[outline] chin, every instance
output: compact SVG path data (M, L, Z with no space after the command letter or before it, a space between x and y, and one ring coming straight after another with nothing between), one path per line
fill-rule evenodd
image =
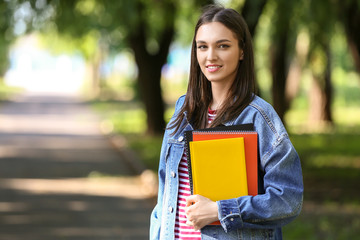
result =
M206 75L207 80L211 82L216 82L221 81L221 79L217 77L212 76L208 77Z

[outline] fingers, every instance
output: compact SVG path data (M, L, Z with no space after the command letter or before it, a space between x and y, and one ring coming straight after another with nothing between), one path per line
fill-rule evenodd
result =
M186 207L188 207L192 205L197 201L198 195L192 195L186 198Z
M200 230L201 228L194 223L194 221L187 220L186 223L186 225L191 226L195 229L193 230Z
M207 225L217 220L218 220L218 210L217 203L207 198L200 195L192 195L186 198L186 203L185 212L187 220L186 224L189 226L193 226L195 230L198 230Z
M192 209L194 204L198 201L198 195L191 195L186 198L186 202L185 213L187 217L189 217L191 210Z
M187 219L186 224L189 226L191 226L195 229L193 230L198 230L200 229L197 223L197 220L195 216L196 214L197 216L194 203L195 204L200 201L200 196L198 195L192 195L186 198L186 205L185 212Z
M192 228L195 230L199 230L206 225L207 225L200 221L200 222L194 219L195 220L191 220L187 219L186 224L188 226L194 227Z
M196 195L192 195L186 198L186 204L185 213L187 218L186 225L190 226L194 226L194 222L191 220L193 220L191 215L190 213L190 209L192 205L196 202Z

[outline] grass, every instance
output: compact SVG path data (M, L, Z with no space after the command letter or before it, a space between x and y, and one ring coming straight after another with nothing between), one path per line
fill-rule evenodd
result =
M350 104L349 98L346 105L339 102L335 103L334 113L335 126L310 126L302 124L307 121L306 108L299 108L290 111L287 115L288 130L292 133L290 137L301 159L302 163L305 192L303 209L299 217L294 221L283 228L285 239L360 239L360 193L357 189L360 181L360 150L359 146L360 134L360 110L357 104Z
M357 189L360 181L360 166L359 127L352 128L346 127L340 127L331 132L310 134L291 134L291 139L300 156L302 162L304 182L305 189L303 210L299 217L293 222L284 227L284 239L360 239L360 193Z
M103 124L107 130L104 132L111 132L125 136L129 147L136 152L147 168L152 170L157 171L162 140L162 136L146 136L144 133L146 129L146 113L141 109L141 105L138 103L130 101L93 101L91 104L95 110L102 114L103 120ZM170 115L172 110L171 109L167 111L166 115Z
M5 101L7 100L14 95L21 92L22 90L21 88L15 87L11 87L4 84L4 81L1 77L0 80L0 101Z
M162 142L162 137L158 136L156 137L144 136L139 142L139 140L138 136L128 136L128 139L129 145L133 150L139 154L139 156L143 161L147 167L148 168L156 172L158 168L159 159L160 155L160 150Z
M331 209L334 208L330 206L328 207L323 207L319 210L317 206L315 209L303 210L300 216L293 222L287 225L283 229L283 233L284 239L299 240L312 240L323 239L332 240L345 239L343 240L351 239L353 240L360 239L360 228L359 211L354 213L342 212L341 208Z
M142 134L146 129L146 115L142 108L141 104L137 102L131 101L92 101L91 104L95 110L102 114L103 119L105 124L108 125L109 131L113 131L116 133L120 133L124 135Z
M288 127L291 139L302 161L305 190L303 211L298 218L283 228L284 239L360 239L360 193L357 189L360 181L360 150L359 146L360 132L360 111L357 107L343 108L339 107L333 112L337 125L331 128L326 127L317 132L299 123L306 121L305 110L294 110L288 113L289 120ZM145 123L145 114L140 110L141 106L134 102L93 102L94 108L103 113L108 122L112 131L123 135L127 138L128 144L140 157L148 168L157 171L162 137L152 137L143 135ZM173 109L169 109L166 115L168 119L172 113Z

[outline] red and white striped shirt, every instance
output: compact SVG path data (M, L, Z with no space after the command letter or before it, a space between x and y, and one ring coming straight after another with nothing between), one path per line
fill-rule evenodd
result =
M185 212L186 202L186 198L191 195L189 180L188 169L187 158L186 151L184 150L182 158L179 164L178 177L179 175L179 185L177 205L177 210L175 224L175 239L188 240L201 240L201 233L199 230L197 231L191 226L186 225L187 218ZM216 111L208 109L208 124L210 124L214 119L216 115Z

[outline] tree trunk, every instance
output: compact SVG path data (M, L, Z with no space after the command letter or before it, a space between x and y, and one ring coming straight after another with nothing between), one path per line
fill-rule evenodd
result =
M330 61L331 63L330 50L328 45L326 46L322 46L320 51L325 51L322 53L326 56L324 64L326 65L323 72L315 72L313 69L313 82L311 90L310 101L310 107L309 120L312 124L314 123L319 124L323 123L332 124L333 122L331 105L332 103L332 93L331 70L331 66ZM319 54L318 52L314 54ZM316 63L319 64L319 62Z
M345 30L350 51L353 57L356 69L360 74L360 16L360 2L356 0L346 1L347 2L339 1L337 2L340 17L344 25Z
M143 17L139 17L139 22L136 31L132 31L129 37L129 43L134 53L139 72L138 77L138 81L140 93L140 97L144 105L147 116L147 133L151 135L159 135L163 134L165 126L164 115L164 106L161 88L161 74L162 66L165 64L174 33L174 22L175 8L172 2L166 5L167 9L167 14L166 19L167 23L163 31L159 41L159 51L155 54L150 54L146 48L146 23ZM139 2L138 8L139 16L143 16L144 6Z
M297 37L295 50L296 49L295 55L292 60L289 67L289 72L287 76L286 85L286 101L287 101L289 105L297 95L299 91L303 66L305 65L309 49L309 43L303 34L299 34Z
M309 120L311 124L319 124L324 123L331 124L333 123L331 107L332 97L331 90L331 85L328 77L324 76L324 79L319 79L317 76L313 75L313 81L310 93L310 103ZM321 82L325 80L325 88L323 88Z
M94 98L98 97L100 92L99 77L99 66L95 60L96 59L91 59L86 62L86 75L85 77L88 84L89 84L87 88L91 97Z
M271 62L272 84L272 93L273 105L283 123L285 124L284 116L290 105L286 98L286 82L289 69L289 64L287 63L287 59L289 55L288 50L288 42L289 34L290 22L292 15L292 11L294 4L290 1L284 0L276 1L276 6L275 10L277 13L274 17L273 23L275 27L272 38L271 54L270 55Z
M356 69L357 72L360 73L360 43L353 40L353 38L351 36L347 35L348 39L348 43L351 54L354 60L354 62ZM360 35L360 33L356 33L358 34ZM359 39L360 37L358 35ZM360 41L360 39L359 40L357 41Z
M139 72L138 79L140 94L141 99L144 105L147 116L147 133L151 135L155 135L162 134L164 130L165 126L164 115L164 106L161 89L161 67L157 66L160 65L154 57L147 56L143 53L138 52L135 57L138 67ZM144 64L143 60L148 59Z
M326 50L327 62L325 73L325 77L324 94L324 110L323 108L324 114L324 118L323 120L328 123L333 123L332 110L331 106L332 104L333 95L333 91L331 75L331 59L330 48L327 44Z
M323 117L324 116L323 111L323 102L324 97L323 96L323 92L321 88L321 83L320 85L321 80L314 75L313 74L313 78L310 93L309 100L310 105L309 114L309 122L312 123L319 123Z
M277 40L271 48L271 70L273 82L272 83L272 89L273 105L281 120L284 122L284 116L289 106L286 97L285 91L286 87L286 83L288 68L286 62L286 55L287 35L287 31L285 31L280 35L279 35Z
M302 66L297 57L295 57L292 61L289 68L289 72L286 81L285 95L286 101L289 105L297 95L299 91L300 87L300 83L302 71Z
M242 10L241 8L241 13L248 26L250 34L251 34L252 38L254 38L255 33L260 17L267 2L267 0L246 0L244 4ZM261 94L259 86L257 81L255 81L256 94L260 96Z
M254 36L257 25L260 17L262 13L267 0L249 0L245 1L244 5L241 11L242 15L248 26L251 36Z
M91 64L92 78L91 80L92 84L92 88L93 94L96 98L97 97L99 96L101 87L100 86L100 71L99 73L100 64L99 59L95 58Z

